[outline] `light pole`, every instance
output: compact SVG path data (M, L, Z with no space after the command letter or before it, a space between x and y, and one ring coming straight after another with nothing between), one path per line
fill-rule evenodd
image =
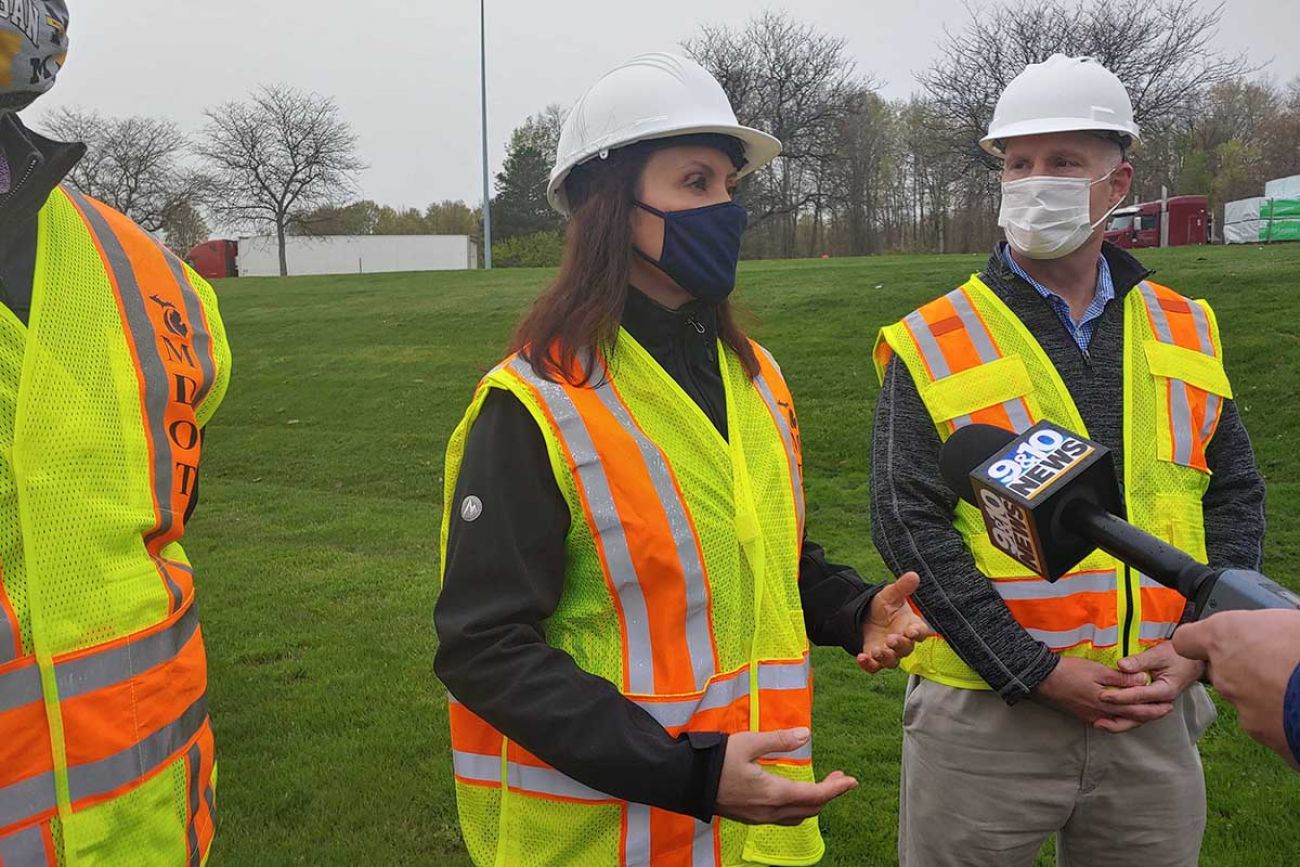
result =
M484 265L486 270L492 269L492 243L490 201L488 142L487 121L486 72L485 7L485 0L480 0L481 71L481 98L482 144L483 194Z

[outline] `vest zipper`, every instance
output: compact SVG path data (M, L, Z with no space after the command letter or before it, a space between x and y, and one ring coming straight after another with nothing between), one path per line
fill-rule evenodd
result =
M707 407L705 414L720 434L725 426L726 414L725 402L721 410L715 405L707 391L701 386L694 369L691 349L688 343L689 337L677 344L680 354L684 376L689 382L693 393L688 396ZM708 332L705 325L698 321L693 314L687 317L686 324L702 337ZM710 364L716 364L717 360L713 342L706 342L705 354ZM722 419L722 424L717 419ZM730 440L728 436L723 438Z
M17 194L30 178L38 166L40 162L39 158L33 156L29 161L26 169L23 174L17 181L12 183L9 190L0 199L0 206L6 204Z
M1129 566L1125 565L1124 574L1126 606L1126 611L1121 640L1121 649L1122 657L1130 656L1130 635L1134 614L1134 596L1132 588L1131 571Z

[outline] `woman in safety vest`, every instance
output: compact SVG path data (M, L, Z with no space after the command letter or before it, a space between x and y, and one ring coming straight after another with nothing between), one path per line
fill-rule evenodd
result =
M550 204L570 217L564 265L517 329L512 355L485 377L447 449L443 545L444 585L435 616L440 645L434 668L447 688L457 795L464 840L477 864L815 864L824 852L815 817L825 803L857 785L838 771L815 783L810 744L812 694L808 643L843 646L868 673L895 666L929 630L906 604L914 573L886 588L872 587L805 537L800 433L789 392L776 361L738 327L729 304L747 212L731 200L736 180L773 160L782 146L771 136L739 125L723 90L703 68L678 56L640 56L602 77L567 115L548 192Z

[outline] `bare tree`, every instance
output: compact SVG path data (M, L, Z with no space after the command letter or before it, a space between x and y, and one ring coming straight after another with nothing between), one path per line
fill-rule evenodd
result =
M51 135L64 140L85 142L87 156L74 167L67 179L72 186L126 214L148 231L157 232L163 229L173 210L194 206L204 181L183 163L190 149L187 138L173 121L139 116L117 118L104 116L96 112L63 107L45 119L43 126Z
M977 146L990 123L997 98L1009 82L1030 63L1042 62L1054 53L1095 58L1122 79L1132 99L1135 118L1153 147L1148 151L1152 168L1150 182L1160 186L1156 177L1171 174L1168 165L1178 149L1177 130L1188 128L1210 90L1251 70L1244 55L1225 56L1213 46L1224 11L1223 5L1204 6L1197 0L1154 0L1142 4L1123 0L1100 0L1085 4L1064 0L1020 0L986 7L968 6L969 22L960 32L946 32L938 60L918 77L933 106L934 135L963 166L963 218L958 226L974 245L990 235L997 190L987 173L998 164Z
M212 180L207 199L210 211L222 222L237 226L261 226L273 229L278 240L281 276L288 273L285 245L286 232L305 212L343 204L356 190L355 176L364 166L356 155L356 136L332 99L281 85L260 88L244 102L229 102L205 112L207 122L198 151Z
M704 26L698 36L683 42L684 49L720 81L742 123L766 130L783 142L783 156L753 177L742 192L743 201L754 211L754 227L747 244L767 242L759 253L795 256L799 215L808 211L816 227L829 201L828 177L841 125L860 90L871 85L855 77L855 65L847 51L845 38L826 34L790 18L786 13L768 10L751 19L742 31L722 26Z
M976 142L987 130L998 95L1026 65L1043 61L1054 53L1094 57L1123 80L1133 101L1136 122L1151 133L1171 127L1195 114L1199 100L1214 86L1239 77L1250 69L1244 55L1223 56L1212 47L1225 9L1222 4L1203 9L1198 0L1156 0L1144 3L1115 0L1078 4L1063 0L1024 0L988 8L968 7L970 21L960 33L946 32L939 59L919 77L957 146L964 149L973 163L988 162Z

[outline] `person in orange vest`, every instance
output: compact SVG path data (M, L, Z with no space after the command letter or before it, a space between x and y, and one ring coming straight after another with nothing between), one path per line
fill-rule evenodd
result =
M59 184L85 153L84 145L53 142L27 129L16 114L52 86L67 54L68 11L61 0L0 3L0 483L0 865L8 867L96 867L100 865L199 865L206 859L215 829L216 758L206 706L206 667L193 570L179 542L197 499L203 432L228 387L230 356L213 291L173 254L121 213Z
M857 785L839 770L817 783L812 768L812 682L808 642L845 648L870 673L896 664L928 629L906 604L915 574L882 588L835 564L806 536L801 433L786 380L773 357L741 331L730 303L747 212L732 199L737 180L778 156L779 141L739 124L722 88L700 65L675 55L649 53L605 74L575 105L564 123L547 197L569 220L564 266L518 327L511 356L485 377L446 452L443 585L434 616L440 643L434 669L449 691L452 761L462 833L472 859L479 865L814 864L825 851L815 816L826 803Z
M1001 94L983 148L1003 162L1000 224L1006 234L981 273L882 331L874 355L883 386L876 411L871 481L874 535L885 562L896 571L915 570L924 576L915 601L941 638L924 641L902 665L912 674L905 704L899 842L902 865L1031 865L1047 837L1055 835L1061 863L1195 866L1205 825L1205 784L1196 742L1216 713L1199 680L1203 665L1179 657L1168 640L1185 617L1186 599L1099 551L1054 584L1039 579L995 548L979 515L942 481L938 458L942 441L960 427L979 422L1021 432L1043 418L1103 443L1115 453L1128 521L1216 567L1258 569L1262 553L1264 487L1222 363L1223 347L1212 309L1156 282L1134 257L1102 241L1106 218L1128 195L1134 174L1126 150L1140 136L1129 97L1121 80L1094 60L1056 55L1027 67Z

